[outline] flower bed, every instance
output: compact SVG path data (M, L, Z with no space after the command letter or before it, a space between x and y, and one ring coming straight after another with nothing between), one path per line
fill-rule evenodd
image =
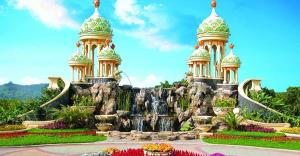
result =
M155 144L151 143L153 144L146 144L142 146L142 149L146 151L153 152L163 152L161 153L169 152L173 150L173 147L171 145L162 143L163 144Z
M267 128L257 125L251 124L249 125L240 125L238 128L238 130L242 131L251 132L261 132L270 133L274 133L277 131L273 128Z
M293 128L288 128L281 130L281 132L293 134L300 134L300 127L295 127Z
M249 139L262 140L277 141L300 141L300 139L294 138L284 137L286 136L280 137L281 136L275 137L265 137L261 138L259 137L255 137L239 136L231 136L219 134L215 134L211 136L208 136L208 138L221 139L242 139L240 138Z
M154 155L145 154L143 149L126 149L128 150L124 150L111 154L111 156L156 156ZM206 154L195 153L193 152L178 150L173 149L172 152L171 150L168 156L206 156ZM162 154L157 155L160 156L162 156Z
M2 125L4 126L0 126L0 131L12 131L25 129L27 128L23 125Z
M6 133L2 133L0 134L0 138L7 138L20 137L30 135L39 135L56 136L63 136L80 135L96 135L96 131L80 131L78 132L20 132Z
M41 126L38 128L45 129L64 129L68 128L67 124L63 121L55 121L54 123L46 124L48 125Z

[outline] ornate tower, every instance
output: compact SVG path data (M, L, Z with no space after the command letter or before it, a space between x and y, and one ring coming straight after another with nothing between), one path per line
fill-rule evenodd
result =
M100 5L100 0L94 0L94 4L95 10L92 16L85 20L81 27L80 33L80 40L82 44L82 53L80 50L80 43L76 44L78 49L69 62L69 64L72 70L73 82L86 82L84 81L93 82L104 82L108 81L115 80L119 81L121 79L120 72L118 68L121 63L121 59L119 55L115 51L115 44L110 45L113 36L111 27L109 21L100 16L98 9ZM78 71L78 80L75 81L74 76L74 71ZM95 67L98 66L98 68Z
M232 43L230 46L230 51L229 55L225 57L222 61L221 67L222 65L222 70L224 73L224 79L223 84L238 84L238 70L240 67L241 62L238 56L234 55L233 52L234 45ZM233 74L232 73L233 71ZM232 77L233 76L233 79Z
M208 50L213 59L212 64L213 62L212 66L210 63L210 68L213 68L214 74L213 78L221 78L223 77L221 67L221 60L225 57L225 53L226 49L225 49L228 38L230 35L229 27L221 17L217 15L216 11L216 7L217 5L216 0L212 0L211 7L212 7L212 11L209 17L206 18L200 25L197 32L198 41L203 41L205 49Z
M75 82L83 82L85 81L86 69L91 65L92 61L93 60L89 59L84 55L80 52L80 48L81 44L78 42L77 44L76 42L77 51L74 53L69 61L69 66L71 67L72 77L72 81ZM77 72L77 75L74 75L74 72ZM76 79L74 78L77 77Z
M86 57L92 60L92 64L88 67L86 72L88 77L95 77L99 76L100 73L95 73L95 54L99 53L101 49L105 46L105 42L106 40L111 41L113 36L111 27L109 21L100 16L99 12L98 10L100 5L100 1L99 0L95 0L94 3L95 10L92 16L85 20L81 27L80 36L80 40L83 44L83 52Z
M194 79L201 78L210 78L210 71L209 66L210 60L211 58L209 53L204 47L204 42L200 40L199 45L197 45L196 44L195 49L194 51L190 57L188 61L189 69L189 71Z

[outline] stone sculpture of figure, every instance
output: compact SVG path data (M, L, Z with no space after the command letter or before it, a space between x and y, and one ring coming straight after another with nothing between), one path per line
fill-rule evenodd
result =
M190 71L186 73L185 72L186 78L186 80L189 82L187 83L192 83L193 75L194 74Z
M117 80L117 81L119 84L122 78L121 74L122 72L123 71L116 70L114 73L113 77Z

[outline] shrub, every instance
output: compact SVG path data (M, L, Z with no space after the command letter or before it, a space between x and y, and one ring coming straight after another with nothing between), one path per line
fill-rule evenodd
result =
M281 132L295 134L300 134L300 127L295 127L293 128L288 128L281 130Z
M75 95L72 97L73 103L73 105L78 106L95 106L96 104L91 96L83 96Z
M192 129L191 123L187 121L186 122L185 121L180 129L180 131L188 131Z
M238 128L239 131L254 132L260 132L271 133L275 133L276 131L275 129L271 128L267 128L257 125L249 124L251 125L240 125Z
M55 121L54 123L46 124L48 125L41 126L38 128L47 129L66 129L68 127L66 123L63 121Z
M235 114L231 111L232 112L228 112L222 119L226 124L229 128L229 129L234 130L239 129L237 128L241 125L240 124L244 119L240 116Z
M4 126L0 126L0 131L9 131L20 130L25 129L27 128L23 125L2 125Z
M236 100L237 99L232 98L225 97L221 98L217 98L214 105L216 107L235 107L236 103L237 103Z
M55 115L57 119L61 119L67 124L69 128L82 128L91 127L93 122L93 114L92 114L87 110L86 109L74 106L62 106L62 109L60 110L56 110L55 114L54 112L54 117Z
M186 93L181 97L179 99L180 108L183 110L181 111L185 111L189 108L190 104L190 97L188 93Z

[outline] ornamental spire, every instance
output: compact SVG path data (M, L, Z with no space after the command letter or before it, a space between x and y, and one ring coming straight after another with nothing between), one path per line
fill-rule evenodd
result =
M94 14L89 18L91 18L95 19L100 17L98 9L100 5L100 0L94 0L94 5L95 9Z
M99 8L100 4L100 0L94 0L94 4L95 8Z
M211 5L212 8L216 8L217 5L216 0L212 0Z
M76 43L77 51L78 55L80 52L80 47L81 45L79 41Z
M228 55L232 56L233 54L234 43L233 45L232 42L229 46L230 50L230 54Z
M204 41L202 39L200 42L199 40L199 44L202 48L204 45Z

